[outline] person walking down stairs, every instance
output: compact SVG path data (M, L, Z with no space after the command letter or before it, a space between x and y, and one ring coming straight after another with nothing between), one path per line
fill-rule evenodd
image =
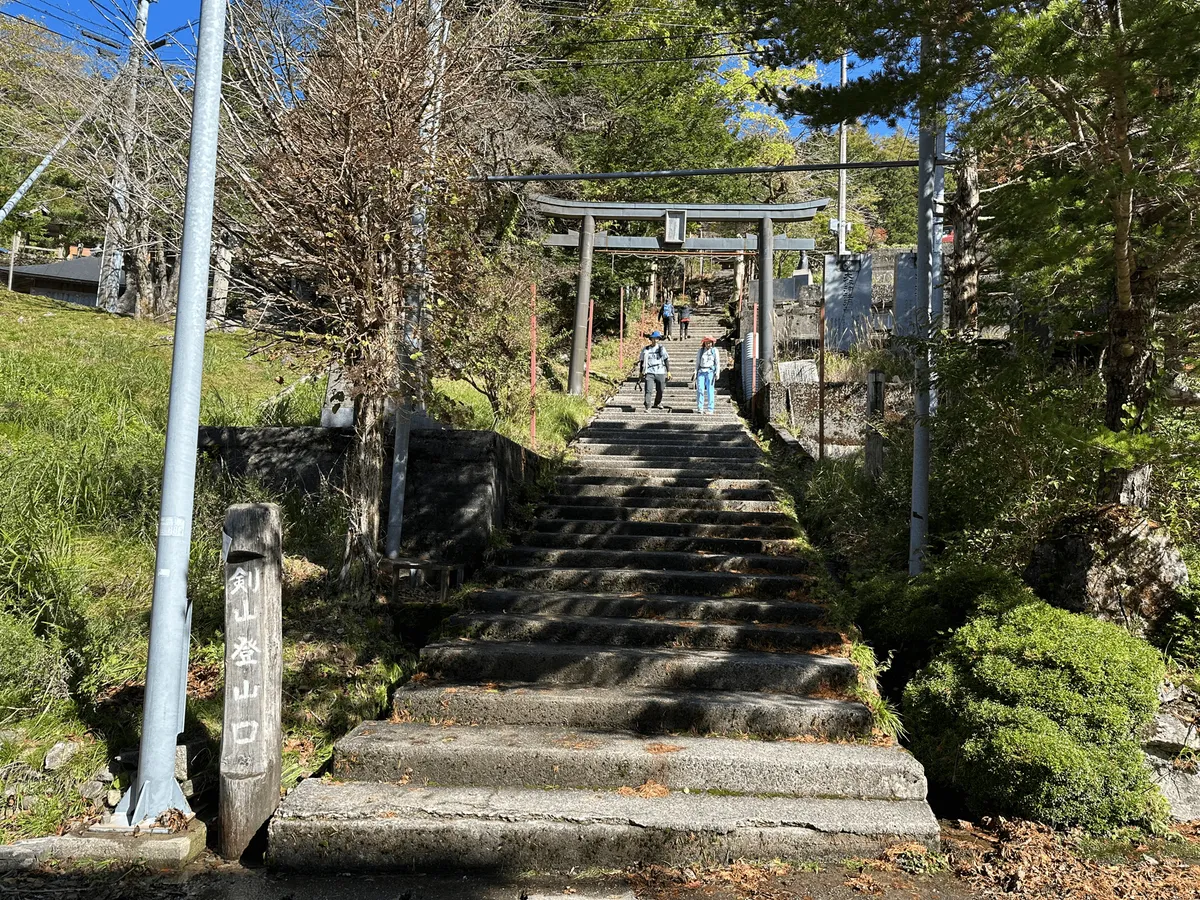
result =
M649 336L650 344L642 350L639 362L641 376L644 381L644 411L649 412L651 405L651 395L654 395L653 408L657 409L661 408L665 388L670 376L670 359L665 347L660 342L664 336L660 331L654 331Z
M720 353L712 336L704 336L701 341L701 347L697 354L691 385L697 390L697 414L715 414L715 383L720 371Z

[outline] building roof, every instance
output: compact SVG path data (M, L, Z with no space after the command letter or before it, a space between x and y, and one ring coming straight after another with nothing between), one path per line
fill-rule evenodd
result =
M14 273L34 278L67 281L98 287L99 283L101 264L101 256L80 257L46 264L14 267ZM124 280L124 273L122 273L122 283Z

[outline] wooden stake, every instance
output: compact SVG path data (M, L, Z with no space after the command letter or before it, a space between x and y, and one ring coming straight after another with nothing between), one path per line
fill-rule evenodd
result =
M537 446L536 419L537 415L537 398L536 394L537 372L536 366L537 352L537 316L536 312L537 302L536 284L531 284L530 348L531 422L530 430L531 446L535 450Z

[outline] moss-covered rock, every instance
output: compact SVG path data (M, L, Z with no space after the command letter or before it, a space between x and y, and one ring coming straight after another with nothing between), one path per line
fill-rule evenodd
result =
M913 749L934 781L960 792L973 813L1021 816L1058 827L1077 826L1099 832L1131 824L1158 828L1165 819L1166 805L1149 778L1137 741L1158 708L1157 688L1165 669L1155 649L1116 626L1034 602L975 617L954 634L930 664L907 686L904 709Z

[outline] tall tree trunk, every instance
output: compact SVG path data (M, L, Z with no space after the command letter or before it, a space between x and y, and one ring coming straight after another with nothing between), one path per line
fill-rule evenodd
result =
M949 323L953 333L969 332L973 334L978 332L978 294L979 290L978 229L981 202L979 188L977 157L974 150L963 150L963 164L959 174L958 188L954 203L954 257L949 288Z
M1150 343L1158 280L1152 273L1138 270L1134 242L1134 159L1130 136L1130 115L1126 85L1128 63L1124 49L1124 27L1119 3L1109 4L1109 26L1115 47L1108 80L1112 112L1109 124L1109 152L1120 173L1111 198L1113 222L1114 300L1109 311L1108 344L1105 359L1106 400L1104 425L1113 432L1137 432L1144 427L1155 363ZM1101 478L1100 500L1144 508L1149 502L1150 471L1147 465L1108 468Z
M386 398L375 393L360 395L356 400L356 437L347 469L346 488L350 506L343 565L340 575L341 588L356 596L364 596L374 588L379 556L378 550L381 530L381 502L384 490L386 405Z
M214 248L214 263L209 309L210 327L218 327L226 317L232 256L231 236L226 229L221 229L219 236Z

